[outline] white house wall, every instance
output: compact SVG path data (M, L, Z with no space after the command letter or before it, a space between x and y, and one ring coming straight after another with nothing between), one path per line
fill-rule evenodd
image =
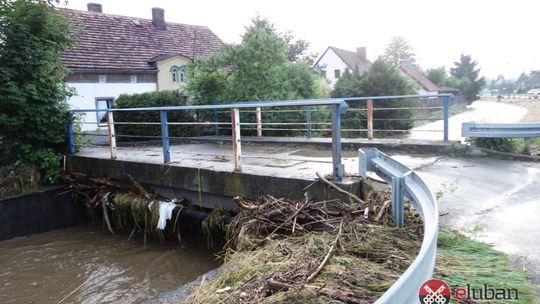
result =
M156 83L71 83L67 82L68 86L75 89L77 95L68 99L68 102L71 109L96 109L96 99L103 98L112 98L114 101L120 94L132 94L148 92L157 90ZM89 131L97 129L97 116L95 112L83 115L81 127L82 131Z
M343 75L347 66L343 61L332 49L328 49L323 55L318 62L318 65L325 68L326 73L326 77L330 82L330 86L333 87L337 81L335 77L335 70L340 70L340 74Z

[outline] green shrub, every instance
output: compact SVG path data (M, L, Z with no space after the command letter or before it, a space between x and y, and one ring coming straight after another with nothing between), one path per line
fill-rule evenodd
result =
M21 150L23 157L28 162L39 165L41 174L41 179L44 183L49 184L54 184L60 181L60 174L59 169L61 164L62 158L60 154L55 152L52 148L40 148L36 149L30 145L22 145Z
M185 98L175 91L161 91L157 92L151 92L139 94L126 94L120 95L116 102L115 108L132 108L151 107L174 106L180 106L185 105ZM159 111L138 111L136 112L114 112L114 122L147 122L160 123L160 115ZM115 126L116 133L119 135L119 139L123 139L120 135L161 136L161 127L159 124L153 125L122 125L120 124ZM169 136L183 137L196 135L201 129L193 125L171 125L169 128ZM197 114L195 111L168 111L168 122L194 122Z
M59 170L61 157L56 151L61 150L66 138L66 128L68 120L66 99L71 95L71 91L64 85L63 78L67 72L60 62L60 54L71 46L74 41L70 34L69 25L61 11L55 8L57 1L43 0L0 1L0 145L1 165L13 166L19 162L31 166L36 165L41 169L42 181L46 183L56 183L59 179Z
M470 138L468 141L478 147L490 149L503 152L521 152L523 144L519 139L511 138Z
M336 82L332 96L336 98L345 97L374 96L403 95L415 94L412 82L402 76L398 69L387 64L381 60L376 60L365 74L361 74L357 71L351 72L346 70L343 76ZM409 119L414 117L416 111L407 108L420 106L421 102L415 99L394 99L392 100L376 100L373 102L374 108L378 108L373 113L373 128L379 130L385 130L389 134L393 130L407 130L413 127L413 121ZM360 102L349 102L350 109L342 118L342 129L365 129L367 125L366 119L367 115L366 108L366 101ZM343 135L346 137L357 137L362 135L362 133L344 131ZM400 109L382 110L378 110L382 108L398 108Z

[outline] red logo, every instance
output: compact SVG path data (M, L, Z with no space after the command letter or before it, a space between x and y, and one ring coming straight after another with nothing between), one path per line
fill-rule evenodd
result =
M451 291L448 285L443 281L439 279L431 279L422 284L419 290L419 298L421 304L449 304L450 300Z

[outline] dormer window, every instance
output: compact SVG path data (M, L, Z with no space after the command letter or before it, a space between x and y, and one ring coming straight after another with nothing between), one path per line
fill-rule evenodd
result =
M171 74L171 78L173 83L185 83L187 80L186 74L185 67L172 66L170 70Z

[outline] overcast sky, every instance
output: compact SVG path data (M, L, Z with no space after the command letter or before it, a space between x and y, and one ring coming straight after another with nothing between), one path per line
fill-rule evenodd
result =
M516 0L510 1L490 0L449 0L445 1L431 0L329 0L325 1L291 0L215 0L186 0L182 1L160 0L70 0L67 6L75 9L86 10L87 2L102 3L104 13L124 15L151 19L151 7L164 7L166 21L209 26L224 42L239 42L245 26L258 14L269 19L280 30L290 30L298 38L311 42L311 51L321 53L329 45L351 50L359 46L366 46L369 59L374 60L383 52L391 37L399 35L409 40L414 49L422 68L441 66L451 67L462 53L469 54L479 62L483 75L492 78L502 73L508 78L517 78L521 72L540 69L540 40L537 35L540 25L540 0Z

